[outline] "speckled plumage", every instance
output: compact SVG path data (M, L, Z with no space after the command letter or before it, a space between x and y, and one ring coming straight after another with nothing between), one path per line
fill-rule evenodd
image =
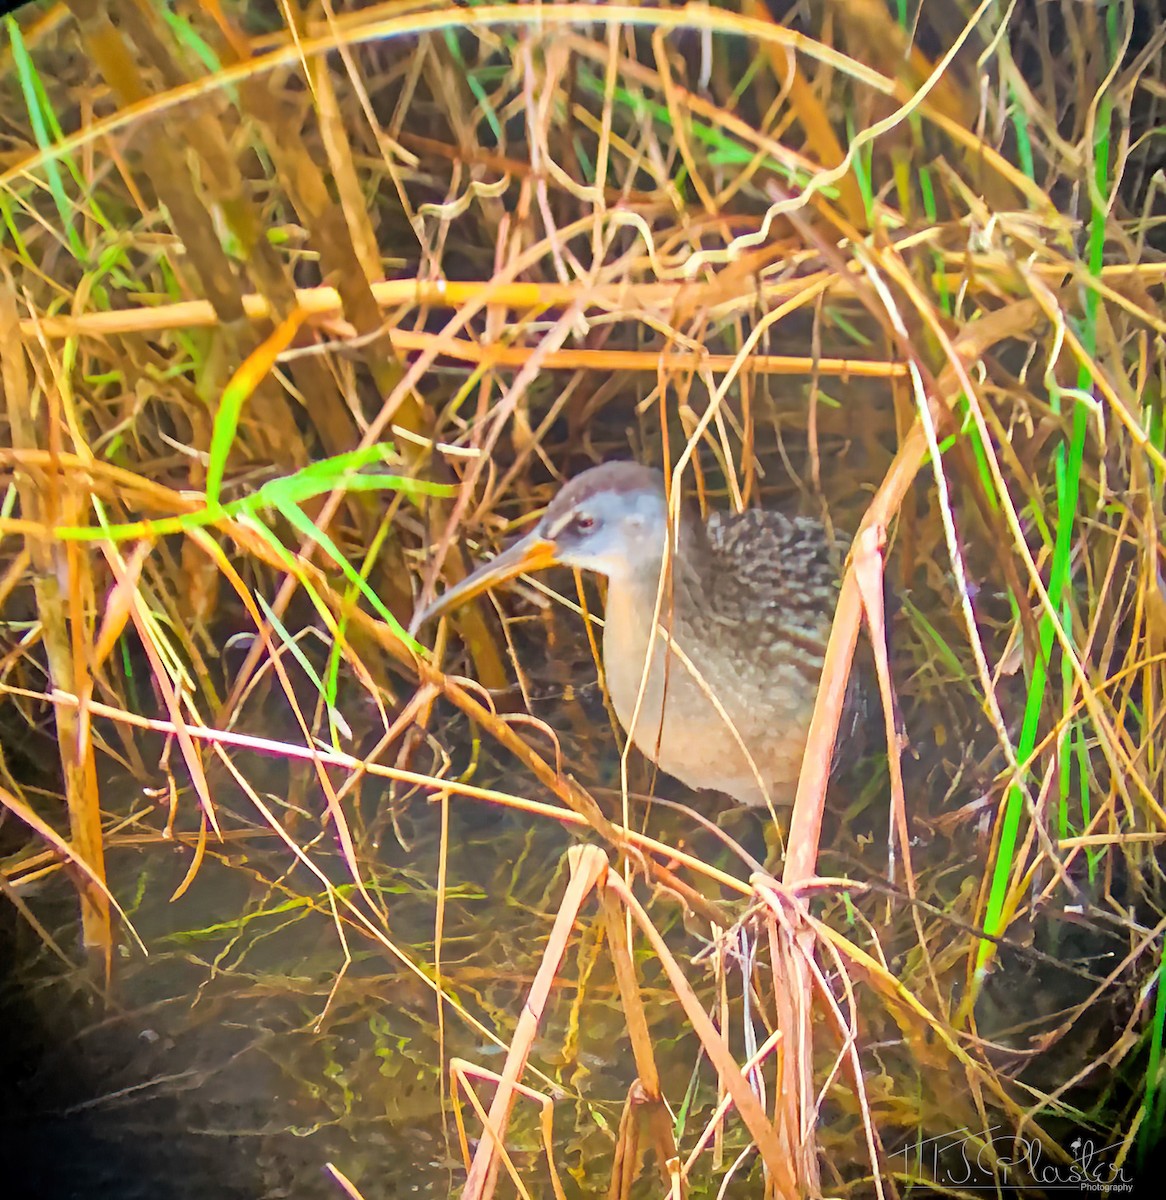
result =
M676 652L667 654L665 636L652 648L652 667L632 736L637 746L663 769L690 786L720 790L749 805L792 803L837 594L838 559L820 522L770 511L750 510L734 517L715 513L704 528L691 513L682 522L676 558L661 602L660 627L673 635ZM645 564L645 570L609 584L604 642L605 674L616 712L625 729L630 728L650 641L650 624L659 578L659 565Z

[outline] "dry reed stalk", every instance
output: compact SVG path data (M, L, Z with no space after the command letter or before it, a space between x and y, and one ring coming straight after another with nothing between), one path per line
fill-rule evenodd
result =
M882 550L887 530L924 459L928 441L922 423L917 419L901 444L894 461L862 521L841 587L812 718L790 826L782 885L794 892L815 877L824 802L849 675L863 614L874 615L861 593L860 577L872 576L866 588L873 595L882 591ZM813 998L808 966L813 954L814 932L805 924L794 933L796 944L783 950L789 968L779 992L780 1025L800 1088L787 1094L790 1122L812 1146L815 1104L812 1074L813 1038L810 1020ZM997 340L1034 321L1036 312L1031 308L1018 312L1005 312L987 327L978 323L952 342L952 372L941 377L935 393L927 397L935 423L946 422L961 358L974 362ZM892 709L886 714L888 753L897 764L899 750L893 718L893 692L886 671L885 631L872 624L872 635L882 639L877 651L880 692ZM899 822L900 847L906 857L909 845L900 791ZM816 1161L816 1151L806 1151L807 1164Z
M624 880L609 871L606 882L639 928L664 969L671 987L727 1093L731 1098L765 1166L770 1183L779 1197L796 1197L814 1189L818 1167L803 1154L798 1131L789 1127L785 1119L786 1111L781 1097L775 1100L775 1111L772 1119L765 1111L728 1047L726 1033L714 1025L685 975L653 923Z
M646 1141L654 1150L665 1188L671 1185L670 1172L677 1160L677 1149L670 1116L662 1093L657 1065L625 927L626 915L601 878L598 887L604 932L615 972L623 1012L636 1066L637 1078L629 1090L622 1115L608 1200L617 1200L628 1195L638 1170L642 1142ZM640 1136L646 1125L648 1137Z
M92 694L93 634L91 617L94 588L87 558L74 546L54 545L50 538L33 536L27 543L51 687L77 698L77 708L61 708L53 712L71 836L66 861L82 866L78 879L83 943L105 983L109 984L113 959L113 937L106 879L98 786L89 710ZM17 484L22 509L30 523L48 527L75 520L80 512L79 497L64 483L59 463L61 416L46 402L40 406L41 420L37 421L31 393L26 353L17 315L15 284L6 265L0 283L0 337L6 348L0 368L0 378L15 454L38 450L43 439L48 441L43 472L37 477L24 476ZM6 792L6 806L30 823L31 813ZM36 826L45 837L49 827L38 819Z
M474 1155L462 1193L465 1200L491 1200L496 1180L498 1160L515 1095L559 964L566 950L569 934L582 904L607 870L607 857L595 847L573 848L569 853L571 875L567 890L555 919L543 958L519 1017L504 1067L485 1123L484 1134Z

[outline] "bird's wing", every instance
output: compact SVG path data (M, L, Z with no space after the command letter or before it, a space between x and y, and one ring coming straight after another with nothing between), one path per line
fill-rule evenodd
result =
M710 580L717 601L731 619L746 619L748 614L740 610L820 611L824 607L832 610L837 591L839 569L846 550L844 541L835 549L821 523L811 518L795 517L764 510L749 510L739 515L713 514L708 524L708 536L714 562Z
M764 657L770 646L806 639L820 643L829 627L836 601L839 569L846 546L833 547L824 527L813 519L760 510L750 510L736 516L713 515L707 529L712 561L707 583L707 618L733 624L754 633L758 652Z
M736 668L745 674L758 671L772 681L792 668L815 686L824 662L825 648L837 600L840 570L849 539L838 533L833 544L823 526L815 520L753 509L739 516L714 516L707 529L712 559L705 619L735 624L739 630L725 640L740 658ZM868 729L879 712L865 639L861 640L846 694L834 764L855 761L861 755Z

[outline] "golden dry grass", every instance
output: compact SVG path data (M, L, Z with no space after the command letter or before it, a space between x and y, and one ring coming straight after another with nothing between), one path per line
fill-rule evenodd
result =
M1161 554L1166 444L1160 143L1164 37L1137 4L923 5L911 21L866 0L775 15L775 7L389 4L305 9L76 0L20 13L3 48L7 142L0 160L3 536L5 812L35 834L2 863L3 893L65 958L24 891L67 866L98 980L116 992L114 946L133 945L132 885L106 862L169 852L176 904L210 871L248 879L247 921L207 908L188 920L220 949L187 963L242 983L252 917L332 925L323 976L262 982L265 996L303 985L316 1034L401 1001L368 986L360 966L378 962L435 1031L422 1079L452 1153L465 1150L467 1194L608 1189L611 1197L764 1185L772 1194L893 1192L935 1168L902 1149L957 1128L1006 1130L982 1150L998 1172L1007 1137L1031 1138L1067 1167L1071 1131L1089 1130L1126 1167L1160 1127L1163 1004L1149 985L1159 971L1166 605ZM414 605L547 499L551 482L606 456L659 462L708 507L784 504L857 529L780 879L689 817L639 803L634 758L618 772L599 709L538 699L586 680L595 635L566 608L498 597L502 630L486 606L464 610L431 655L402 632ZM862 621L883 647L882 572L898 608L881 683L896 690L907 730L880 767L824 796L833 730ZM451 843L462 806L490 806L571 831L572 859L528 860L520 821L504 825L493 853L537 872L537 901L499 869L489 901L540 915L507 949L459 891L475 863ZM398 934L385 866L394 839L420 849L408 901L423 917ZM581 1069L593 1021L607 1051L627 1037L635 1070ZM373 1102L367 1077L341 1104L338 1123ZM509 963L518 977L504 1004L481 999ZM60 760L31 786L20 749ZM508 1048L502 1072L473 1055L490 1042ZM566 685L547 662L582 662Z

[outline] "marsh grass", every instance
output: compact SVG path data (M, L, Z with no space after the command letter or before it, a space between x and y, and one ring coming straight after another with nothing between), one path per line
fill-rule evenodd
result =
M911 1149L964 1128L998 1180L1029 1182L1003 1163L1026 1138L1067 1171L1074 1135L1111 1148L1105 1166L1132 1170L1162 1135L1162 875L1166 610L1161 553L1166 447L1161 144L1163 34L1136 3L797 7L392 4L276 9L72 1L5 19L0 308L6 436L0 452L6 822L31 832L4 851L2 890L40 942L113 998L175 980L166 1011L193 992L189 1037L215 1017L278 1013L249 1043L298 1098L257 1125L254 1136L318 1135L334 1161L332 1187L374 1197L392 1169L358 1134L376 1128L427 1190L649 1194L895 1194L908 1183L948 1192L943 1163ZM782 832L727 818L620 753L595 678L594 587L557 575L459 614L427 650L403 632L416 603L523 524L560 479L597 459L631 456L661 464L708 509L761 503L809 512L855 532L797 803ZM899 717L880 731L887 748L823 795L846 676L863 637ZM67 880L81 900L80 935L42 920L35 889ZM26 738L60 764L34 781L15 754Z

